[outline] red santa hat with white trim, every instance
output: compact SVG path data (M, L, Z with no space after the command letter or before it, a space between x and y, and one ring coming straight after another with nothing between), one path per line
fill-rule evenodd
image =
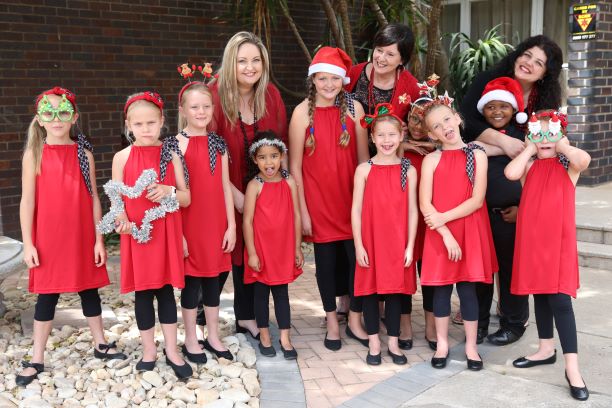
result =
M481 97L477 104L478 111L482 114L485 105L492 101L501 101L509 103L517 112L515 116L516 123L522 124L526 122L528 118L527 114L524 111L523 93L520 84L515 79L508 77L499 77L487 83L484 89Z
M342 77L344 84L348 84L350 81L348 74L352 66L351 58L341 49L327 46L320 48L314 57L308 71L308 77L315 73L322 72L328 73Z

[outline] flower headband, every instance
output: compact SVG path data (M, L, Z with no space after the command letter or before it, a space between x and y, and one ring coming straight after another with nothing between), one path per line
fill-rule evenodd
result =
M181 89L178 96L179 106L182 102L182 97L184 93L187 89L193 85L197 84L201 84L206 85L206 81L212 78L212 73L213 71L211 63L205 63L204 66L192 64L190 67L189 63L185 63L177 67L177 70L182 78L188 81ZM200 72L205 79L204 81L191 81L191 78L194 76L195 72Z
M287 151L286 145L279 139L262 138L251 144L248 152L249 156L253 156L258 149L263 146L274 146L278 148L282 153L286 153Z
M392 105L388 103L381 103L376 105L374 113L373 115L367 114L361 118L360 123L363 128L371 128L374 124L376 120L382 117L389 116L393 117L399 121L401 125L404 123L402 119L397 116L394 112L394 109Z
M526 137L533 143L540 143L545 139L552 143L559 141L563 136L562 129L566 129L568 123L566 115L565 115L556 111L551 110L538 113L533 113L528 123L528 128L529 132ZM548 131L544 132L541 129L541 125L540 120L544 118L550 118L548 126Z
M145 91L129 98L126 103L124 107L124 114L126 114L131 104L135 102L140 100L144 100L155 104L162 112L164 104L162 97L158 93L149 91Z
M73 108L76 110L76 95L68 89L61 87L56 86L39 94L36 100L36 104L37 110L40 101L42 100L44 96L49 95L56 95L60 96L64 95L67 100L71 103Z

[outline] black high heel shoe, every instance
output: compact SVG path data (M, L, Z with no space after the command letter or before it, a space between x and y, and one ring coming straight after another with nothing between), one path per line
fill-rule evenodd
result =
M217 350L207 341L209 340L203 340L205 341L200 340L199 343L200 344L207 350L214 354L217 358L224 358L228 360L233 360L233 356L231 352L229 350L219 351L221 350Z
M36 379L39 374L44 371L44 363L33 363L25 361L22 361L22 368L34 368L36 371L36 373L28 376L20 375L16 375L15 383L20 386L26 386L31 383L35 379Z
M127 359L127 355L123 353L119 352L118 353L108 354L109 350L118 348L115 341L105 344L98 344L98 348L103 351L99 351L94 347L94 357L100 359L105 360L109 360L118 359L123 360Z
M255 340L260 340L260 333L256 334L258 335L253 335L251 331L250 330L239 325L237 321L235 325L236 327L236 332L239 333L247 333Z
M186 379L192 376L193 372L192 367L186 362L182 365L178 365L174 363L167 357L165 348L163 351L166 356L166 364L170 366L173 370L176 376L180 379Z
M586 401L589 397L589 392L585 382L583 387L576 387L571 384L566 371L565 372L565 378L570 388L570 393L573 398L580 401Z
M205 353L204 352L200 353L190 353L187 348L184 344L181 346L181 350L184 356L192 362L198 364L204 364L207 362L207 358Z

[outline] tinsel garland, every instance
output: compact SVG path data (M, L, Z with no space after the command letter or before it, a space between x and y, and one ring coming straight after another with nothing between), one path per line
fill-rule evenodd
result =
M138 178L134 186L130 187L126 186L123 182L112 180L108 181L103 187L106 194L110 198L111 206L109 211L98 224L96 228L100 233L105 234L113 232L116 228L115 223L116 218L121 214L125 212L125 207L122 196L126 196L132 199L140 197L146 187L156 181L157 177L157 173L152 169L146 169ZM163 198L158 206L146 210L143 218L141 227L139 229L133 221L131 224L131 236L139 243L145 243L151 240L152 222L163 217L168 213L175 212L180 208L177 199L169 196Z

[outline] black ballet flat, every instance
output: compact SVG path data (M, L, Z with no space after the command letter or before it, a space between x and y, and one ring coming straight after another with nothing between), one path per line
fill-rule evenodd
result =
M282 342L279 340L280 347L283 354L283 356L285 360L293 360L297 359L298 354L295 348L291 349L286 349L282 346Z
M473 360L469 359L466 354L467 366L467 368L472 371L478 371L482 370L483 366L483 363L482 358L479 354L480 360Z
M413 339L405 339L407 340L398 339L398 345L400 349L405 350L411 350L413 346Z
M94 347L94 357L100 359L105 360L109 360L118 359L123 360L127 359L127 355L123 353L118 353L108 354L109 350L117 348L115 341L107 344L98 344L98 348L103 351L99 351Z
M585 387L576 387L572 385L571 384L566 371L565 374L565 378L570 388L570 393L573 398L580 401L586 401L589 397L589 392L585 382Z
M137 362L136 366L136 370L141 372L144 371L150 371L154 370L156 364L156 360L148 362L146 362L141 359Z
M15 381L16 384L20 386L26 386L32 382L33 380L37 378L38 374L44 371L44 363L33 363L25 361L22 361L22 368L34 368L36 371L36 373L28 376L22 375L17 375Z
M256 334L258 335L253 335L251 331L248 329L241 326L236 322L236 332L239 333L247 333L255 340L260 340L260 333Z
M388 349L388 354L392 359L393 363L399 365L403 365L407 364L407 359L405 355L401 354L398 355L393 353L389 350Z
M427 342L430 349L434 351L438 350L437 349L437 341L433 341L426 338L425 338Z
M345 332L347 336L353 339L358 341L360 343L365 347L369 347L369 339L362 339L355 335L347 324Z
M185 345L184 344L181 346L181 350L185 357L192 362L198 364L204 364L207 362L207 358L205 353L204 352L200 353L190 353Z
M199 341L199 342L204 348L212 353L218 358L224 358L228 360L233 360L233 356L231 352L228 350L222 350L224 351L217 350L206 340L204 341Z
M376 355L371 355L368 350L368 353L366 357L366 363L369 365L379 365L382 363L381 354L382 353L380 353Z
M432 367L438 369L442 369L446 367L449 354L447 353L448 354L444 357L432 357L431 362Z
M342 345L340 339L334 340L328 339L327 337L327 333L326 333L324 341L324 346L328 349L333 351L337 351L341 349Z
M268 357L272 357L276 356L276 352L275 348L271 345L272 346L264 346L260 341L259 346L260 353L264 356Z
M170 366L179 380L190 378L193 374L193 370L191 366L186 362L182 365L178 365L174 363L167 357L165 349L163 351L166 356L166 364Z
M528 368L540 365L553 364L556 362L556 348L552 356L548 358L540 360L530 360L525 357L519 358L513 361L513 366L517 368Z

